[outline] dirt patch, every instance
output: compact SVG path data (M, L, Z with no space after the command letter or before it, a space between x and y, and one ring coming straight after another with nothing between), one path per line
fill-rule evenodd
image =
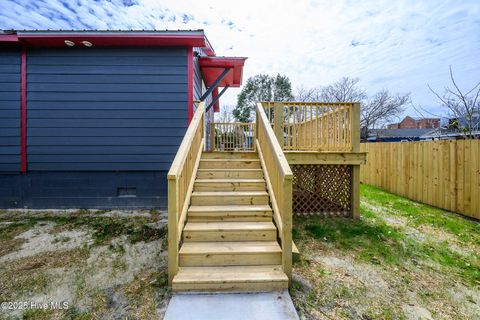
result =
M140 214L127 212L94 213L73 211L71 214L83 220L75 220L73 216L58 220L58 214L69 214L64 212L46 212L40 221L25 224L28 228L15 233L10 240L20 241L21 245L0 258L0 301L26 301L33 303L68 302L69 310L31 310L21 311L0 310L0 317L28 317L37 319L68 318L96 318L121 319L130 318L153 319L162 318L170 295L167 284L166 267L166 221L159 212L144 212ZM24 212L16 212L21 222L24 216ZM136 220L124 219L134 214ZM112 237L109 231L118 236Z
M460 312L466 315L472 314L480 315L480 287L474 288L474 289L466 287L458 283L453 286L447 289L447 295L452 301L456 301L461 302L459 306Z
M85 279L87 286L103 289L133 281L134 277L139 271L148 267L163 265L166 257L166 251L162 251L162 241L155 241L147 243L142 242L131 245L127 242L126 237L113 240L111 245L93 248L87 261L88 268L94 273Z
M336 273L344 282L351 282L365 287L366 294L371 297L376 297L379 295L389 293L389 286L382 277L378 269L376 269L370 265L354 262L350 259L344 257L344 259L333 256L321 256L315 257L315 261L319 262L323 266L332 273Z
M431 313L427 309L422 307L418 305L413 304L413 305L406 304L402 306L402 309L407 320L417 320L419 319L424 320L433 320Z
M19 240L23 242L19 250L7 254L0 257L0 262L33 256L44 252L53 251L64 251L79 247L92 241L88 232L84 230L78 230L66 231L56 234L50 234L49 231L57 225L51 221L46 223L37 223L34 227L15 237L14 240Z

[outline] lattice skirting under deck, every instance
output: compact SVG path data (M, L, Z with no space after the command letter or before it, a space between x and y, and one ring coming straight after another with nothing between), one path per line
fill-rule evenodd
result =
M323 165L301 164L294 164L290 166L293 172L293 213L299 215L347 216L351 216L352 212L352 166L346 165Z

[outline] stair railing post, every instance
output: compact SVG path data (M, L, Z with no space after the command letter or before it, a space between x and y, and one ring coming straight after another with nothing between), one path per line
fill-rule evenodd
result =
M171 287L173 278L177 274L179 265L178 257L179 251L179 247L177 229L178 231L179 207L178 180L177 177L173 179L168 179L168 217L169 215L168 224L168 282Z
M212 122L210 124L210 144L209 149L210 151L214 151L215 149L215 135L216 137L215 130L215 124L216 123Z
M284 107L282 102L274 102L274 127L275 135L281 147L283 148L284 144L284 136L283 129L282 124L283 126L283 120L284 116L283 115L283 111Z

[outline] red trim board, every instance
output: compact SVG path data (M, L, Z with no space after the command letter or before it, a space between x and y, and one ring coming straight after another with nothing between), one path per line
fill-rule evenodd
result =
M188 105L188 123L189 125L193 117L194 112L193 107L193 78L194 74L193 65L193 48L189 46L188 50L187 55L188 62L187 60L187 73L188 81L187 79L188 93L188 97L187 101Z

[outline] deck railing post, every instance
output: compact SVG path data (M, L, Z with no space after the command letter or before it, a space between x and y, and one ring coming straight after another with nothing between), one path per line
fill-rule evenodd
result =
M282 102L274 102L274 127L275 135L281 147L283 148L284 144L283 119L284 119L283 111L284 113L284 106Z
M351 188L352 200L352 215L355 219L360 217L360 165L352 165L352 184ZM354 103L352 108L351 121L351 136L352 152L356 153L360 152L360 103Z

